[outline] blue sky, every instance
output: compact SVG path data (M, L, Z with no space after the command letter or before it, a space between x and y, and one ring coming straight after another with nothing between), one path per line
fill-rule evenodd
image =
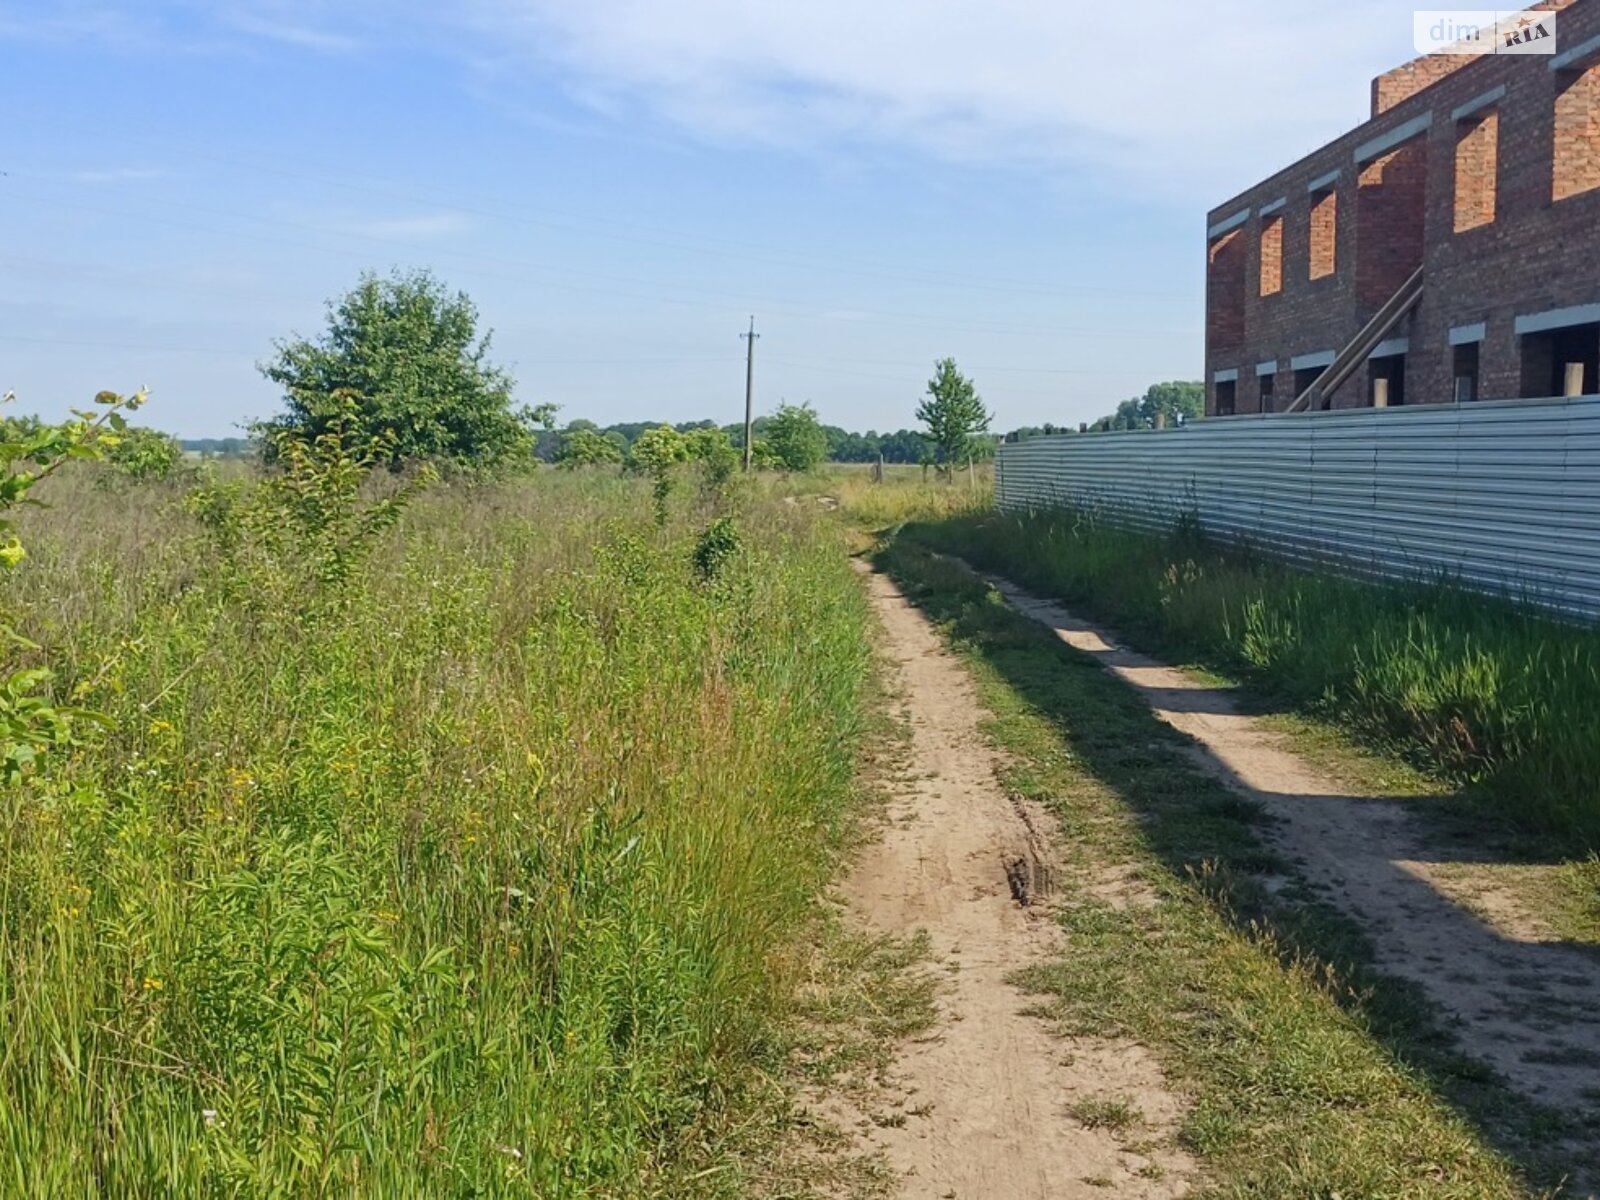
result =
M744 383L742 328L758 318L757 405L810 400L827 421L857 429L906 427L936 356L955 355L995 411L997 428L1092 419L1156 380L1200 375L1205 210L1364 118L1370 76L1410 56L1411 9L1386 0L1321 5L1153 0L1125 8L987 0L816 0L780 7L739 0L297 0L0 1L0 70L7 86L0 160L0 388L16 391L19 410L58 415L102 389L151 388L148 422L187 436L224 436L276 409L277 394L254 370L278 336L319 331L326 302L367 269L426 266L473 297L523 400L599 421L740 417Z

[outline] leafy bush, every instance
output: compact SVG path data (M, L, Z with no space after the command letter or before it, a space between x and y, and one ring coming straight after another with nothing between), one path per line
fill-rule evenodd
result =
M689 459L690 445L684 436L667 424L643 431L630 448L628 467L635 472L648 475L653 481L652 498L657 525L665 526L668 516L668 502L671 492L673 468Z
M179 442L170 436L149 428L129 427L116 436L114 443L108 444L105 457L120 475L138 481L156 481L171 478L183 463L183 451Z
M692 560L697 575L702 581L713 582L720 576L726 563L740 552L742 545L737 523L733 517L724 515L712 522L701 534L696 544Z
M515 409L512 397L514 382L507 372L489 362L490 334L477 335L477 310L465 293L452 294L427 270L382 277L365 273L355 288L329 306L329 328L318 342L297 337L277 344L275 357L261 369L268 379L284 388L285 415L256 428L272 452L283 447L285 435L310 444L341 422L354 450L379 457L390 468L415 460L441 460L472 468L492 467L532 455L534 424L550 422L554 408Z
M382 435L374 442L359 431L355 413L349 412L310 442L284 429L273 432L276 469L262 481L211 481L192 492L186 505L212 536L221 575L233 596L262 612L304 614L319 605L338 601L357 568L372 552L379 536L396 523L407 504L437 476L426 464L400 484L381 485L372 479L376 467L390 459L390 438Z
M19 506L39 503L30 493L71 460L95 459L128 428L121 412L138 409L146 397L142 392L127 398L103 391L95 397L99 412L75 411L73 420L58 426L45 425L36 418L8 419L0 433L0 554L0 569L15 569L27 555L11 514ZM8 789L35 771L43 755L72 745L77 724L85 719L100 720L85 709L58 704L47 692L54 673L44 664L20 665L17 659L40 651L41 647L16 632L12 613L0 614L0 643L8 660L0 687L0 782ZM15 400L8 392L3 403Z
M611 440L594 430L580 428L568 431L562 434L560 447L555 457L556 463L571 468L615 464L622 464L624 457L623 451Z
M792 472L812 471L826 460L828 451L827 436L813 408L808 404L782 404L774 413L766 427L764 443L767 453L779 469Z

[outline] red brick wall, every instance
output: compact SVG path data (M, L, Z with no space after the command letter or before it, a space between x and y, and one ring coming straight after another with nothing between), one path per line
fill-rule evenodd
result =
M1283 245L1283 221L1281 216L1274 215L1263 219L1260 236L1260 261L1258 294L1262 296L1274 295L1282 289Z
M1499 149L1499 115L1496 109L1457 124L1454 172L1454 232L1459 233L1493 222L1497 208Z
M1552 183L1554 200L1560 200L1600 187L1600 65L1577 72L1562 72L1557 76L1553 120L1553 156Z
M1207 279L1207 344L1221 349L1242 345L1245 339L1245 301L1247 243L1244 229L1235 229L1214 240L1210 245Z
M1360 170L1356 195L1356 299L1360 318L1368 318L1389 300L1423 262L1428 174L1427 142L1420 137L1372 161Z
M1408 404L1451 400L1454 354L1448 340L1450 328L1484 322L1487 334L1480 348L1480 397L1487 399L1515 397L1522 391L1521 353L1512 329L1516 315L1600 301L1600 187L1555 198L1555 117L1560 78L1545 56L1489 56L1461 59L1459 67L1396 103L1381 116L1214 209L1208 224L1282 200L1282 291L1262 296L1259 284L1261 219L1252 219L1239 230L1246 272L1242 321L1230 317L1226 338L1214 338L1208 319L1207 379L1222 369L1239 368L1238 411L1255 411L1255 363L1272 360L1279 364L1279 409L1289 403L1291 357L1341 349L1361 327L1363 315L1391 293L1417 255L1416 214L1420 203L1421 260L1427 271L1424 297L1411 317L1390 335L1411 339L1404 388ZM1496 132L1494 219L1458 233L1456 173L1459 131L1452 112L1503 85L1507 93L1497 104L1466 119L1475 123L1493 112ZM1399 173L1415 183L1394 192L1395 207L1369 208L1365 222L1359 221L1357 147L1423 114L1432 114L1431 128L1405 144ZM1307 185L1336 170L1337 270L1323 279L1310 278L1312 200ZM1560 47L1572 47L1600 33L1600 0L1574 0L1562 14L1557 34ZM1364 371L1333 399L1340 407L1365 404Z

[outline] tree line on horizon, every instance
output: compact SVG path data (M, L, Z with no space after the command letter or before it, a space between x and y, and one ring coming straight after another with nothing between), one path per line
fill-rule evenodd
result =
M711 421L598 423L578 417L557 428L555 404L518 405L511 373L489 359L491 336L478 331L478 310L464 292L452 292L431 271L397 271L386 277L366 272L349 292L329 302L327 328L316 339L294 336L278 341L260 372L283 389L283 412L249 426L242 437L182 439L141 429L140 460L170 469L181 451L208 457L270 457L286 435L311 443L336 427L349 432L389 467L427 460L481 471L537 461L570 465L634 462L641 440L678 434L689 457L743 455L744 424ZM752 422L756 465L801 471L824 462L931 465L945 472L992 455L998 443L1074 431L1070 426L1023 427L1002 435L990 431L991 415L973 383L951 358L940 359L914 414L922 428L858 432L822 423L810 403L786 403ZM1174 425L1203 414L1204 392L1200 382L1157 383L1094 424L1094 430L1148 428L1162 419Z

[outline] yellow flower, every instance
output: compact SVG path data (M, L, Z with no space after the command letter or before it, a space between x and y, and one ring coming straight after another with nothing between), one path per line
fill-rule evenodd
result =
M146 976L143 982L143 989L147 991L159 991L164 988L164 984L162 980L154 977Z
M159 735L172 732L173 726L165 720L157 719L150 724L150 733L153 735Z
M398 914L387 910L383 910L376 913L376 918L380 921L388 923L396 922L400 919Z

